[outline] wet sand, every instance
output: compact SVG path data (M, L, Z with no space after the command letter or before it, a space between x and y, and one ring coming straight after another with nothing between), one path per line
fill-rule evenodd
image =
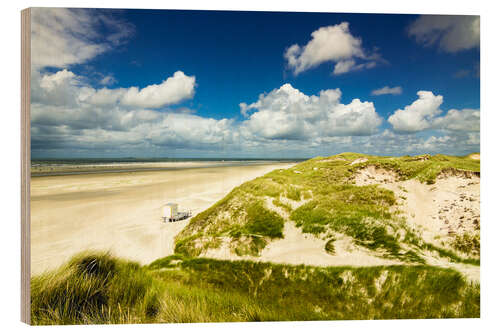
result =
M160 171L150 171L35 177L31 179L31 274L35 275L47 270L55 268L66 261L74 254L86 250L103 250L145 264L173 253L173 238L187 224L188 220L172 223L161 223L161 206L168 202L177 202L180 210L191 210L194 216L221 199L235 187L246 181L253 179L275 169L291 167L295 163L271 163L245 166L226 166Z

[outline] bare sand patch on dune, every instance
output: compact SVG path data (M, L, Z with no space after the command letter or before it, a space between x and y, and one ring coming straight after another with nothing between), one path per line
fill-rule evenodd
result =
M345 236L336 239L334 243L335 252L333 256L325 251L325 245L327 241L310 234L303 233L301 229L296 227L293 222L286 222L284 228L284 238L272 242L263 250L259 259L261 261L267 261L276 263L291 264L297 265L301 264L317 266L371 266L399 264L399 261L381 258L374 255L367 250L355 245L349 237Z
M356 174L354 180L356 185L361 186L382 184L393 183L397 181L398 177L396 173L390 170L385 169L381 168L377 168L371 165L359 170Z
M417 178L404 181L398 181L395 173L389 170L369 166L360 170L355 177L355 184L360 186L377 184L394 192L408 224L421 232L424 240L431 243L440 243L444 238L472 231L480 225L480 178L475 173L458 171L441 173L436 179L435 184L422 184Z
M220 247L216 249L209 249L201 256L223 260L252 260L262 262L270 262L284 264L322 266L372 266L402 264L400 261L388 259L377 256L372 252L354 244L353 240L349 237L340 234L336 235L333 244L335 250L333 255L328 253L325 249L326 240L318 237L312 234L303 233L301 229L296 227L294 222L290 220L289 213L283 208L273 204L272 198L268 197L265 201L265 207L279 214L285 221L283 232L283 238L271 241L262 251L258 257L248 256L239 256L232 252L231 247L230 238L225 238L221 239L222 243ZM308 202L310 200L301 200L294 203L293 210Z
M328 158L322 159L316 162L325 163L339 161L348 161L348 160L340 156L336 156L338 157Z
M334 241L335 255L328 254L325 250L326 240L321 239L311 234L304 234L301 229L296 227L293 222L286 222L283 230L284 238L272 241L264 248L259 256L239 256L232 252L231 247L230 238L225 238L221 239L221 246L215 249L209 249L200 256L222 260L249 260L261 262L269 262L283 264L321 266L374 266L403 264L400 261L382 258L376 256L371 252L355 245L351 239L345 236Z
M401 182L381 184L381 186L393 191L400 200L400 205L406 218L407 223L420 231L423 239L427 242L438 245L455 235L474 231L479 228L480 220L480 181L478 177L471 178L456 176L437 177L435 184L430 185L422 183L414 179Z
M478 153L473 154L469 155L469 159L470 158L474 160L480 160L480 154Z
M360 158L356 159L352 162L351 161L350 165L355 165L361 163L367 162L369 160L366 158Z
M295 226L294 222L290 220L290 216L283 208L275 206L272 202L271 198L267 198L266 203L267 208L278 213L284 218L285 222L283 233L284 237L269 244L261 253L260 260L278 263L295 264L301 264L319 266L342 266L346 265L355 266L369 266L399 264L399 261L387 259L375 256L374 253L354 244L351 238L341 234L337 234L333 243L334 253L329 253L325 250L326 240L311 234L303 233L301 229ZM297 201L294 210L312 199Z
M355 178L356 185L365 185L378 184L382 187L393 191L398 201L398 206L409 225L420 234L424 241L441 247L445 246L456 235L478 231L480 223L480 178L476 173L470 172L452 171L444 172L437 177L435 184L424 184L415 179L403 181L398 181L393 172L383 169L370 166L359 171ZM455 268L474 281L479 281L479 266L454 263L429 255L425 258L429 264L438 266Z
M169 201L177 202L181 209L190 209L196 214L206 209L225 196L235 187L275 169L291 167L292 163L271 163L259 165L207 168L167 171L76 175L49 177L33 177L31 183L31 267L33 275L58 266L63 263L76 253L85 250L97 250L110 251L116 255L146 264L158 258L172 254L174 247L174 238L187 224L189 220L166 224L161 222L161 206Z

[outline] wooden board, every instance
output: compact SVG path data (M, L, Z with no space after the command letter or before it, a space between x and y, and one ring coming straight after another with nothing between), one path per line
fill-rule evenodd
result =
M30 97L31 65L31 12L29 8L21 11L21 321L30 324L30 226Z

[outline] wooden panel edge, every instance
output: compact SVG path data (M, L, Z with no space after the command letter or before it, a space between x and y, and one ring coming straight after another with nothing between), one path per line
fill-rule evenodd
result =
M30 235L30 165L31 167L30 158L30 92L31 70L31 9L28 8L21 11L21 321L27 324L31 324L31 312L30 289L31 272L30 269L31 259L30 252L31 248Z

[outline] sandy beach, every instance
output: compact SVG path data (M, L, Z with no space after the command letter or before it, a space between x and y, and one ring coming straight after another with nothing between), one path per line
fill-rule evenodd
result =
M187 224L189 220L173 223L161 223L161 206L168 202L177 202L181 210L191 210L194 216L221 199L235 187L275 169L291 167L295 163L261 163L256 165L224 166L168 170L113 173L103 173L57 176L33 177L31 181L31 274L35 275L56 267L68 260L72 255L84 250L99 250L110 251L116 255L146 264L156 259L173 253L173 238Z

